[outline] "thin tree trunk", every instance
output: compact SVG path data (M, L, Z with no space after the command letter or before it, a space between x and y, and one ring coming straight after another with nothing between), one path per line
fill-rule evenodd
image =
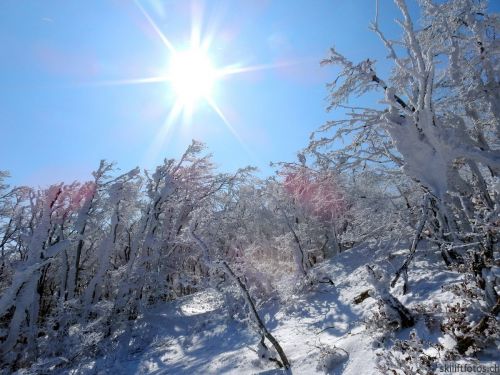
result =
M190 232L192 236L202 250L204 255L204 258L210 268L214 265L222 264L225 268L225 272L236 282L243 293L245 299L249 306L255 321L258 325L261 334L269 340L279 354L283 366L288 370L291 366L287 358L287 357L279 343L271 333L267 329L258 313L254 303L246 286L241 280L232 270L224 260L218 260L212 263L208 247L201 238L196 235L193 228L191 228Z
M249 306L253 316L260 329L262 334L269 340L278 353L281 359L282 364L286 369L290 369L290 364L287 357L278 341L275 338L267 329L259 315L256 309L255 305L245 284L241 280L238 276L236 276L226 261L221 262L233 280L235 280L244 294L246 301Z
M86 223L85 223L82 228L82 229L79 234L80 236L76 251L75 264L74 276L72 282L72 290L70 290L70 298L73 298L74 294L75 296L77 292L78 283L78 280L80 268L80 263L81 255L84 243L83 236L85 232L86 227Z
M423 229L427 220L428 214L428 197L429 196L425 195L423 200L422 207L422 215L420 220L413 240L410 248L410 252L407 258L396 274L390 285L393 288L402 274L404 278L403 290L403 294L407 294L408 272L408 268L410 264L414 257L418 244L420 240Z

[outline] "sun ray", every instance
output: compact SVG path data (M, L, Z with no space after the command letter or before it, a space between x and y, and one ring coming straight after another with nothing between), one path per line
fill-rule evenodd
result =
M148 150L147 154L145 158L148 165L156 161L157 156L160 154L161 150L173 128L173 125L178 118L181 114L183 110L183 104L177 100L169 112L154 139L151 145Z
M140 9L141 12L148 21L150 25L155 31L169 51L175 55L176 51L173 45L159 28L157 25L147 12L142 6L139 2L138 0L135 1L136 6Z
M240 144L245 151L249 155L253 158L255 158L255 155L250 151L237 132L231 124L223 113L222 111L217 104L212 98L207 97L206 100L207 102L221 119L222 120L226 127L235 138Z
M256 71L277 69L279 68L297 65L303 63L303 61L294 61L292 62L288 62L268 64L263 64L247 66L242 66L238 64L229 65L223 68L214 69L214 74L216 78L222 78L227 76L251 72ZM141 78L131 79L107 80L91 82L82 82L77 84L81 86L88 86L97 87L102 86L125 85L145 84L152 83L170 82L173 80L171 76L167 74L165 75Z
M203 5L201 3L193 2L191 4L191 15L192 19L191 28L191 39L190 41L192 46L201 46L201 32L202 16L203 10L199 8Z
M206 98L207 101L212 108L217 114L221 119L230 132L240 141L241 141L240 137L236 131L227 119L221 110L212 98Z
M290 61L277 63L267 64L263 64L247 66L242 66L238 64L233 64L217 70L218 77L223 77L238 74L251 72L256 71L269 70L300 65L306 61L296 60L294 61Z
M194 103L189 101L187 102L182 103L183 106L182 113L183 124L190 124L192 120L194 109Z
M164 75L163 76L159 76L143 78L132 79L112 80L107 80L92 82L87 82L79 83L80 86L89 86L93 87L108 86L132 85L138 84L157 83L166 82L171 80L170 76Z

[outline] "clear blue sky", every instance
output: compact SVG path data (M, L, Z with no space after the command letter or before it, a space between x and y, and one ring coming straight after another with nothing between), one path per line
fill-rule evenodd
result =
M244 143L244 148L209 105L199 105L189 125L177 120L166 140L157 140L175 99L167 82L136 85L99 85L107 81L141 78L162 74L168 64L170 54L134 1L113 0L57 1L4 0L0 5L0 129L3 142L0 151L0 169L10 170L13 184L43 185L61 180L87 179L102 159L114 160L123 171L138 166L149 169L166 157L178 157L193 138L206 143L223 171L247 165L254 165L269 173L268 162L294 159L297 151L306 146L310 133L336 114L325 112L326 83L335 77L335 68L319 68L319 61L327 56L328 48L333 45L355 61L368 57L383 61L386 54L377 37L367 30L374 13L374 1L366 0L246 0L169 1L143 0L139 2L175 47L181 49L188 46L194 14L200 19L202 37L211 35L210 56L217 67L238 63L247 66L289 63L293 65L229 76L217 83L215 100ZM380 22L390 35L398 32L392 21L398 15L391 0L381 0ZM150 152L156 141L157 152Z

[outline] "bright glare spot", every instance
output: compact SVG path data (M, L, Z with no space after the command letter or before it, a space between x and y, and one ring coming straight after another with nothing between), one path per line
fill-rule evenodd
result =
M186 106L193 106L199 99L212 97L213 88L216 78L216 71L206 53L200 49L192 49L190 50L176 53L172 60L169 75L173 88L179 100Z
M183 314L187 316L197 315L213 311L221 307L223 303L221 296L219 293L212 289L208 289L208 290L201 292L196 293L186 297L180 307Z

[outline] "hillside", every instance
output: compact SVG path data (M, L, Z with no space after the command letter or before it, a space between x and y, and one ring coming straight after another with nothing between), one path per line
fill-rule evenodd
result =
M416 315L415 327L390 331L382 329L385 323L373 314L380 311L375 298L369 297L357 304L353 301L365 291L374 289L367 279L366 258L372 259L371 264L392 274L401 265L407 252L407 246L391 244L382 248L358 247L345 252L314 268L315 274L329 277L336 284L322 283L304 287L281 303L275 299L259 306L259 313L264 316L268 327L282 345L292 365L291 374L339 374L348 375L385 373L376 365L381 365L396 340L407 340L414 332L423 342L421 355L437 356L437 363L445 363L444 355L435 349L440 345L452 349L456 342L441 331L444 315L438 312L448 309L459 300L453 292L442 290L442 285L450 287L461 283L462 275L447 269L438 254L431 249L419 250L413 265L410 269L411 281L408 293L402 297L400 283L393 289L394 295ZM259 358L257 354L260 338L250 322L230 317L222 293L212 289L181 298L172 303L157 306L138 318L126 333L121 334L114 344L103 344L106 354L98 358L71 365L72 370L65 370L61 373L96 374L114 373L127 374L273 374L286 373L269 360ZM498 360L498 353L492 345L489 354L483 354L481 365L494 364L493 360ZM459 363L477 363L477 359L470 358ZM428 373L422 369L413 368L414 373ZM34 370L18 372L22 374L38 373ZM402 353L413 356L415 352Z

